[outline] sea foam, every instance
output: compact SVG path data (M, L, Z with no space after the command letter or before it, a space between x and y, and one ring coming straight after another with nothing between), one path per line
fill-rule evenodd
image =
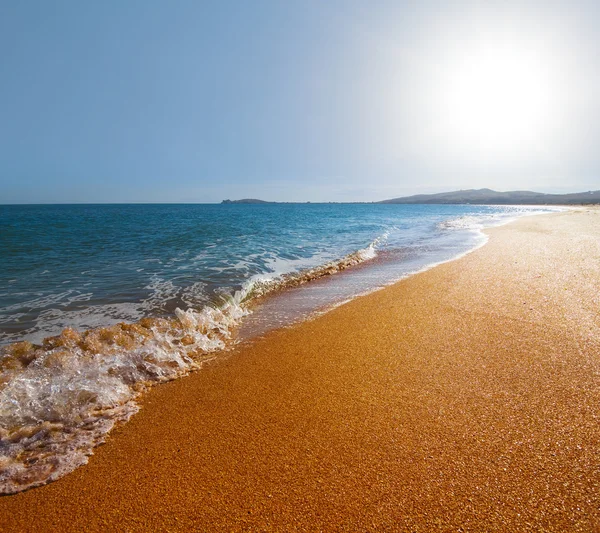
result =
M177 378L199 368L232 343L232 332L256 302L270 293L332 274L376 257L376 247L386 239L382 236L367 247L339 259L299 272L250 279L243 288L231 295L223 294L219 306L206 306L199 311L176 309L174 318L145 318L131 324L121 323L80 332L68 327L60 335L45 339L41 345L20 341L0 349L0 493L10 494L41 485L59 478L86 463L94 447L102 443L115 424L125 422L138 411L137 399L149 386Z
M116 422L127 421L138 409L135 400L149 385L174 379L198 368L214 352L225 348L233 327L247 311L238 304L242 295L237 295L219 309L207 307L200 311L178 309L173 319L144 319L134 324L121 324L80 333L68 328L59 336L46 339L41 347L25 342L17 343L4 348L0 357L0 493L12 493L42 484L60 477L86 462L94 447L103 441Z

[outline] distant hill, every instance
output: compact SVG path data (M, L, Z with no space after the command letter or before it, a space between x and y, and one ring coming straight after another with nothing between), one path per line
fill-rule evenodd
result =
M224 200L220 203L225 204L268 204L273 203L275 202L270 202L258 199L247 199L233 200L226 199L228 200Z
M391 204L470 204L493 205L573 205L600 204L600 190L567 194L550 194L528 191L516 191L500 192L485 188L483 189L472 189L433 194L422 194L368 203ZM277 204L290 202L273 202L250 198L237 200L223 200L220 204Z
M516 191L500 192L489 189L471 189L434 194L425 194L403 197L377 202L387 204L508 204L531 205L600 204L600 190L568 194L549 194L527 191Z

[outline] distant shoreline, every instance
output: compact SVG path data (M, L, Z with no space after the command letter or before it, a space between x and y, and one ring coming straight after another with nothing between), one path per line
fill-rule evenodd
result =
M553 194L528 191L514 191L500 192L489 189L471 189L432 194L423 194L371 202L321 202L332 204L342 203L361 204L431 204L454 205L559 205L593 205L600 204L600 190L565 194ZM235 200L224 200L220 203L225 205L236 204L279 204L298 203L311 204L311 202L276 202L250 198Z
M227 199L217 202L104 202L22 203L0 204L0 207L23 206L89 206L98 205L109 206L146 205L333 205L337 204L352 205L395 204L415 205L419 204L458 205L494 205L507 206L511 205L528 206L542 206L546 205L559 206L600 205L600 190L562 194L543 193L528 191L513 191L501 192L488 189L472 189L430 194L423 194L373 201L271 201L254 198L245 198L233 200Z

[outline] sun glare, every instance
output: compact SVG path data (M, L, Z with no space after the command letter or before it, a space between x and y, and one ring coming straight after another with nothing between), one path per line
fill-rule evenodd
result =
M538 57L533 57L514 48L487 46L462 57L460 62L451 69L447 80L442 86L440 119L458 142L486 152L502 153L526 145L530 148L541 137L552 112L550 93L552 89L546 67Z
M444 40L445 47L439 42L427 56L427 65L422 78L415 81L415 107L411 110L416 130L420 132L419 142L440 159L487 165L520 161L554 152L564 110L564 81L556 74L563 71L560 54L547 38L512 32L483 31L465 38L456 34Z

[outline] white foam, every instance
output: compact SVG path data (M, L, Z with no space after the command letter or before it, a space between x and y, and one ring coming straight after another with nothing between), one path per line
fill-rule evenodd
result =
M549 206L502 206L504 210L500 212L488 213L490 212L483 212L462 216L444 221L438 224L438 228L442 229L477 230L481 230L488 227L503 225L513 221L523 216L528 216L563 211L569 208ZM501 206L493 206L497 208Z
M116 423L128 420L138 409L136 399L146 387L184 375L198 368L231 341L232 331L248 312L248 303L256 296L331 274L375 257L377 248L385 239L385 234L367 247L341 258L304 271L253 278L233 294L221 293L222 304L217 307L206 306L201 309L176 309L173 319L143 319L136 323L93 328L81 334L68 327L59 336L46 339L42 347L20 342L0 349L0 493L15 493L57 479L83 464ZM131 316L145 311L139 304L118 304L65 313L52 308L43 312L45 323L69 321L71 326L99 322L106 326L108 315L116 319L124 314ZM174 297L179 290L173 283L157 278L147 287L153 291L146 304L154 306L154 300ZM203 296L204 284L200 283L187 288L187 297Z
M0 392L0 493L14 493L58 478L86 462L94 447L101 442L117 421L125 421L138 410L135 400L143 388L155 383L173 379L199 367L209 354L224 348L234 325L248 312L240 306L241 293L236 293L220 309L206 307L200 311L176 309L176 320L156 320L151 328L99 329L80 335L70 329L43 348L25 350L25 356L14 345L5 349L0 357L0 383L4 383Z

